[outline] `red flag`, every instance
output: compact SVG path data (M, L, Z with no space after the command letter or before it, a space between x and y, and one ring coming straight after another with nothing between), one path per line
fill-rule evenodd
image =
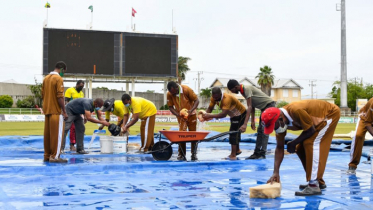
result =
M136 9L135 11L132 7L132 16L135 17L136 12L137 14Z

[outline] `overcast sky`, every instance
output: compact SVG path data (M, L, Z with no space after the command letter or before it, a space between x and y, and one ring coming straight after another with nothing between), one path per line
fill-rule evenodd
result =
M254 78L258 73L260 67L267 65L271 67L276 78L292 78L303 87L302 97L310 97L309 79L316 80L315 94L322 99L331 90L333 81L340 80L341 13L336 10L336 4L341 1L329 0L244 0L240 1L208 0L157 0L116 1L106 0L66 0L62 1L50 0L48 28L85 29L91 18L88 6L93 4L93 30L129 31L131 23L131 6L137 11L135 21L137 31L151 33L171 33L172 26L171 15L174 9L174 22L179 38L179 56L191 57L189 65L192 71L188 73L186 83L194 89L197 71L204 71L201 88L209 87L216 77L245 77ZM20 83L33 83L35 77L41 82L42 60L42 38L43 22L46 18L45 1L27 0L10 1L0 0L0 43L0 81L13 79ZM365 82L373 83L373 46L373 19L371 15L373 10L373 0L347 0L346 7L348 78L363 77ZM136 85L136 91L154 90L158 93L162 91L163 85ZM125 84L105 84L111 89L125 89ZM104 84L94 84L94 87L106 85Z

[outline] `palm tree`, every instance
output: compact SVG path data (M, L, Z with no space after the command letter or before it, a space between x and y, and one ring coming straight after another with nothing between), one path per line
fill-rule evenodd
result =
M201 88L200 96L207 98L210 98L211 96L211 89L207 87L208 88L202 89Z
M192 59L188 57L184 57L180 56L178 58L178 83L181 84L181 81L185 80L186 72L190 70L190 69L187 64L189 60L191 60Z
M265 66L262 68L260 68L260 72L258 74L255 78L258 78L258 83L261 87L261 90L266 94L269 96L271 96L271 88L274 83L274 78L276 77L272 74L272 70L269 66Z

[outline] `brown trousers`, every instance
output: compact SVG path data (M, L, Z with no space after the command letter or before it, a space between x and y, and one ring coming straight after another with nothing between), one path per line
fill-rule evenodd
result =
M361 158L364 141L367 130L365 125L362 120L361 121L359 116L358 119L356 130L356 133L353 139L351 144L350 155L350 161L349 166L357 168L357 166L359 163Z
M59 158L63 136L64 126L64 120L62 115L45 115L44 136L44 160L48 160L51 158L55 158L55 159Z
M197 121L197 117L196 115L192 115L188 117L188 120L183 120L185 119L178 118L179 126L179 131L188 131L186 130L192 131L196 131ZM186 152L186 143L177 143L179 144L178 153L179 156L185 156ZM197 142L191 142L191 153L194 154L194 153L197 154Z
M141 119L141 125L140 129L141 135L141 146L140 151L147 152L154 144L154 134L155 120L155 116L157 115L151 115L153 116L146 117Z
M297 145L296 152L302 163L304 169L306 173L306 181L317 180L321 184L325 184L323 177L330 148L334 133L340 117L340 112L339 108L335 108L335 109L327 118L326 125L322 129L318 129L312 136L301 143Z

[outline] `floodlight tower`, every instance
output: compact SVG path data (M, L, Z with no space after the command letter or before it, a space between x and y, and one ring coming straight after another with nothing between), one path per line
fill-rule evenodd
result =
M340 86L341 90L340 101L340 108L343 110L349 110L347 103L347 66L346 45L346 19L345 4L345 0L341 0L340 8L338 10L338 4L337 7L337 11L341 11L341 82Z

